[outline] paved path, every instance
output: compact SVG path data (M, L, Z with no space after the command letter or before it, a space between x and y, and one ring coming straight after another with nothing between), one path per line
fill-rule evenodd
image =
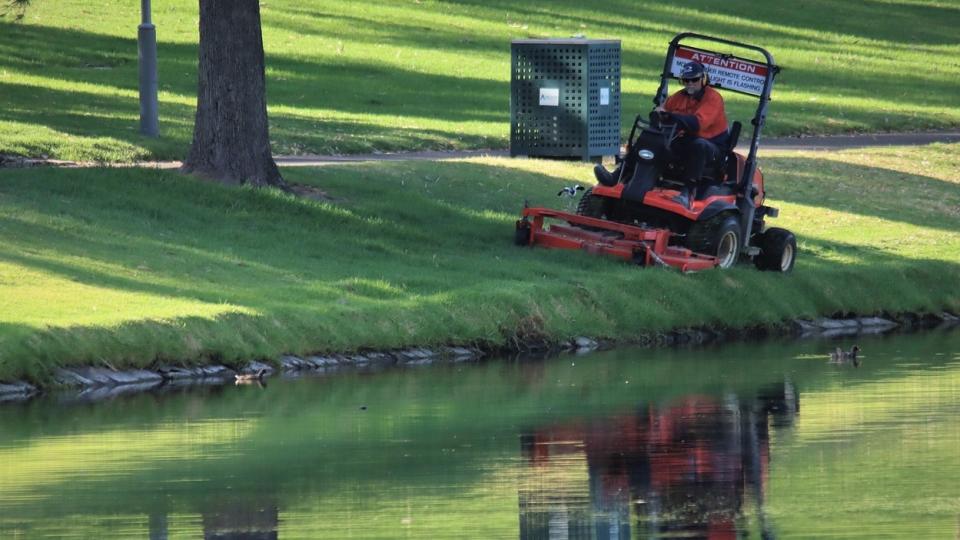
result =
M901 133L791 137L776 137L766 138L761 141L761 148L768 150L798 150L819 151L884 146L897 146L920 145L940 142L949 143L960 142L960 131L953 132ZM370 161L439 160L456 159L485 156L508 157L510 151L503 149L444 151L431 151L338 155L275 156L278 165L286 167L312 167L354 163ZM68 167L85 167L102 165L91 163L78 163L66 161L25 159L18 162L19 166L48 165ZM180 168L180 161L166 161L164 162L141 162L126 164L113 164L118 167L135 166L168 169ZM746 151L749 140L745 134L737 150Z
M806 150L817 151L884 146L896 146L919 145L940 142L960 142L960 132L938 132L930 133L878 134L765 138L761 142L761 148L773 150ZM275 158L279 166L320 166L368 161L412 160L438 160L485 156L509 157L509 150L491 150L406 152L350 155L346 156L279 156ZM748 149L749 137L744 135L738 149L744 151Z
M953 143L960 142L960 131L952 132L904 133L890 133L855 135L842 135L768 138L761 141L761 148L783 150L827 150L859 148L881 146L900 146L921 145L935 143Z

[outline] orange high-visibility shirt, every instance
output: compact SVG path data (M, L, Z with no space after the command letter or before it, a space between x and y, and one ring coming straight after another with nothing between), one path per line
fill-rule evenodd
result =
M664 106L667 111L684 115L695 115L699 124L699 131L692 134L707 139L711 139L728 131L723 99L719 92L707 85L700 95L691 96L682 90L669 97Z

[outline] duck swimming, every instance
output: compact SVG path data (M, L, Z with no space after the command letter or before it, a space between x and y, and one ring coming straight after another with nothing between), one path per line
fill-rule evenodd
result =
M830 352L830 363L843 363L852 362L856 366L861 365L858 356L860 349L858 345L853 345L849 351L844 351L838 346L835 351Z
M251 383L256 382L261 382L263 379L267 371L266 369L261 369L254 373L239 373L235 374L235 380L237 384Z

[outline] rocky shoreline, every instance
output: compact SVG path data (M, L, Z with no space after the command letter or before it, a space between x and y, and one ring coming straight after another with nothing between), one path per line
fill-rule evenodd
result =
M538 340L518 342L487 348L446 346L434 349L422 348L342 354L300 356L284 355L274 365L255 361L237 369L222 365L191 367L168 365L159 365L152 369L117 370L104 367L74 367L57 369L52 387L43 388L21 381L9 383L0 382L0 404L27 401L49 392L66 392L75 401L97 401L127 394L197 385L220 385L235 382L238 375L262 373L268 375L296 376L327 373L343 369L399 367L449 362L475 361L490 356L521 355L545 355L567 352L580 354L621 345L662 346L693 345L776 336L794 336L798 338L825 338L917 330L960 325L960 317L953 313L942 312L937 314L917 314L909 313L879 317L862 317L850 316L810 320L800 319L773 326L766 325L736 329L688 328L663 333L645 334L631 341L610 341L581 337L558 343Z

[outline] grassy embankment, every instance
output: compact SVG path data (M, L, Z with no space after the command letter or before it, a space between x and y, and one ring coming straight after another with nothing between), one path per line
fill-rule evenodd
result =
M802 253L796 274L788 278L742 270L687 276L635 268L583 255L516 250L509 243L512 223L523 198L549 203L558 186L590 178L581 165L498 160L392 164L284 172L291 181L318 185L336 199L331 204L297 200L271 192L233 191L154 170L3 170L0 198L0 378L44 379L57 364L105 362L119 367L164 361L232 361L294 353L417 344L495 342L530 336L554 338L583 334L621 338L690 324L744 325L833 312L957 308L958 213L956 145L922 149L833 155L765 154L772 197L783 210L780 224L798 232ZM548 12L508 3L329 3L308 9L287 1L263 6L272 134L277 153L315 153L432 148L504 147L507 143L510 38L586 35L624 38L624 116L648 107L667 39L678 30L692 29L763 44L786 67L775 94L768 134L949 128L960 124L954 81L960 74L957 63L928 61L960 54L951 22L958 8L935 2L853 4L823 1L804 9L732 1L718 14L702 1L683 6L554 3ZM98 5L96 11L80 1L35 1L22 25L0 20L0 153L110 161L182 157L190 135L195 98L196 6L184 0L153 6L160 36L162 139L149 140L136 135L136 4ZM743 117L747 102L730 98L731 117Z
M290 0L277 0L262 5L273 148L278 154L347 153L397 150L504 147L508 146L510 39L564 37L575 34L623 40L623 118L648 110L668 40L678 31L691 30L756 43L769 49L785 69L778 82L767 130L770 135L918 130L960 127L960 102L955 83L960 77L956 29L960 6L936 0L852 2L844 0L815 0L801 5L735 0L722 3L695 0L676 5L611 1L586 3L567 0L536 6L504 0L481 2L393 1L324 2L307 5ZM138 109L136 27L140 20L137 2L110 0L92 5L81 0L36 0L20 25L0 18L0 153L82 160L182 159L192 131L196 85L197 2L173 0L152 5L159 41L162 138L154 140L137 135ZM750 103L731 95L729 106L735 117L745 117Z
M820 153L768 153L764 163L772 203L782 209L777 224L797 232L801 254L793 275L761 273L749 267L687 275L664 269L642 270L620 262L578 253L513 247L512 228L524 197L536 204L557 204L557 188L590 177L587 165L526 160L484 159L440 163L412 162L285 170L287 179L325 189L334 202L297 199L271 191L236 190L196 181L171 172L137 169L5 170L0 197L0 381L25 376L42 382L56 365L102 363L117 366L148 366L156 362L233 362L282 354L454 343L499 343L530 337L557 339L587 334L627 340L641 333L695 325L743 326L839 312L876 313L883 311L960 309L960 199L957 144L918 148Z

